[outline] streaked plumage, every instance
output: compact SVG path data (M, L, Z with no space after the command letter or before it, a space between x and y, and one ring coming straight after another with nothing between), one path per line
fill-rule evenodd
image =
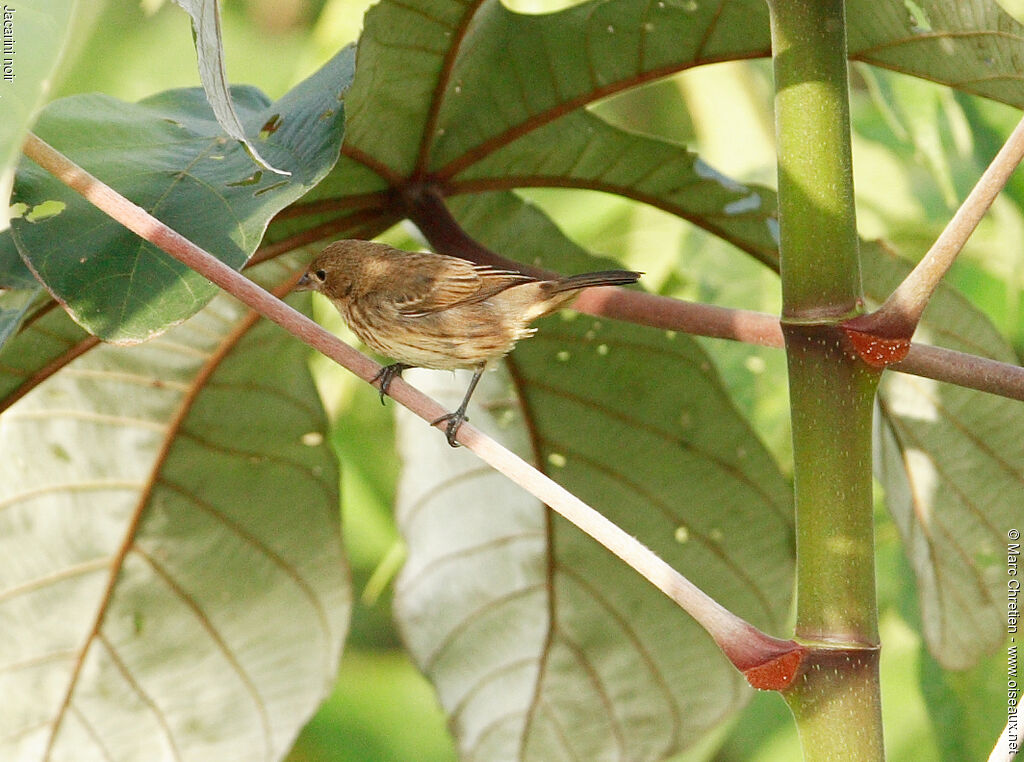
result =
M355 334L370 348L397 361L378 374L382 396L393 378L409 366L440 369L473 368L476 372L459 410L434 422L447 419L447 439L455 447L455 433L465 417L465 409L487 361L502 357L513 349L517 341L534 334L530 322L569 303L582 289L593 286L620 285L636 282L641 273L621 270L590 273L542 281L513 271L502 270L439 254L403 251L380 243L344 239L328 245L311 263L297 288L318 291L330 299Z

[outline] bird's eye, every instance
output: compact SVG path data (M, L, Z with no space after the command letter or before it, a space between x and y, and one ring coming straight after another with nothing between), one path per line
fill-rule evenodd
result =
M325 282L326 278L326 271L322 269L318 269L313 273L316 279L321 282Z

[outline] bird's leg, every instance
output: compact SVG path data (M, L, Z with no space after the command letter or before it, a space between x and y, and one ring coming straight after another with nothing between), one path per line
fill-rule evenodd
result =
M371 380L371 384L380 381L379 388L379 393L382 406L385 401L385 396L388 392L391 382L397 377L401 377L403 371L413 366L400 363L395 363L384 366Z
M450 446L455 447L459 446L455 438L457 432L462 423L467 420L466 412L471 397L486 367L481 365L475 372L463 399L458 408L453 412L440 417L431 422L432 426L444 421L448 422L445 430L447 440Z

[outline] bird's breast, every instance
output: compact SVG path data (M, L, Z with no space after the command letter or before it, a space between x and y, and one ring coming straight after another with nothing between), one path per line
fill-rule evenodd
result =
M340 309L350 327L368 347L388 358L413 366L440 369L473 368L503 356L512 350L517 340L531 335L533 330L507 316L486 301L423 314L403 314L393 305L364 305L352 303Z

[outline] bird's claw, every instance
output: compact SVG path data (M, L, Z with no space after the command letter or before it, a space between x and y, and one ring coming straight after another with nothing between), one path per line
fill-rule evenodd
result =
M394 378L401 378L403 371L412 366L401 363L392 363L381 368L371 380L371 384L379 381L379 393L381 404L385 404L385 397Z
M431 425L435 426L440 423L447 421L445 429L446 438L448 443L451 447L456 448L461 446L456 440L456 436L459 429L463 422L467 421L468 417L463 410L458 410L452 413L449 413L431 421Z

